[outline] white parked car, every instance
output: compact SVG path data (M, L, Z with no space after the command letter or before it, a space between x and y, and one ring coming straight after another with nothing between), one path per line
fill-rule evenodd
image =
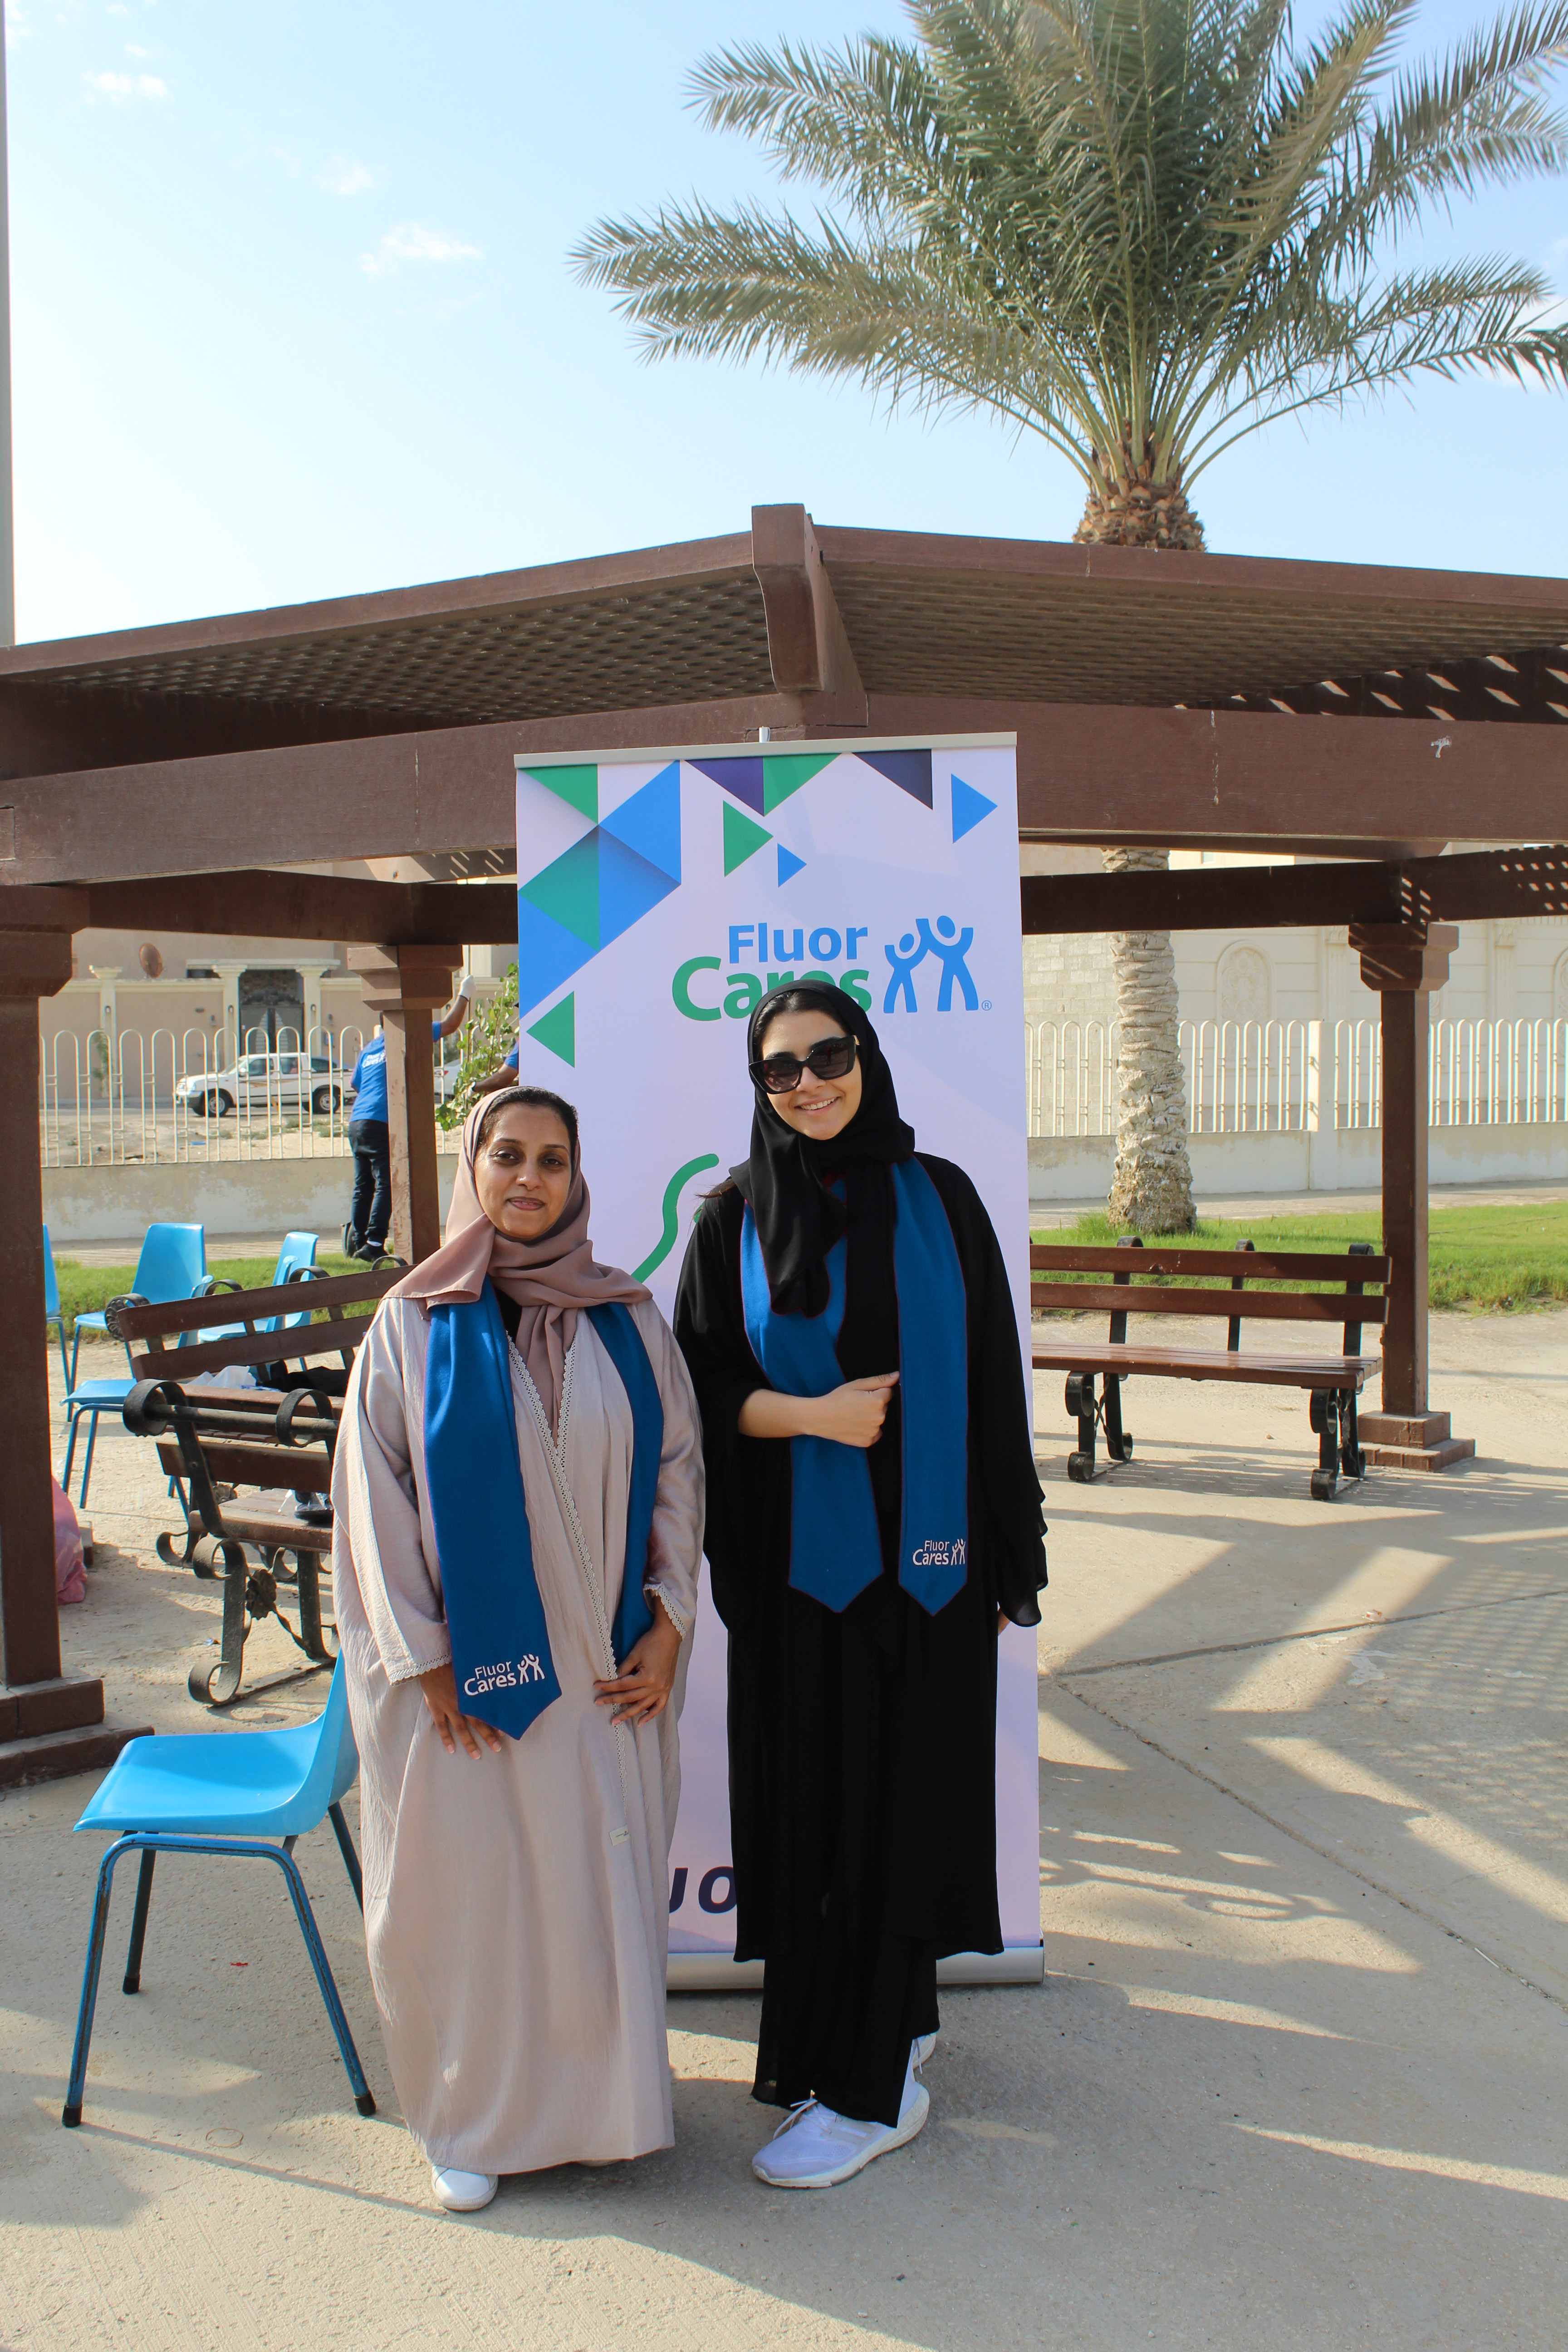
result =
M323 1055L259 1053L245 1055L227 1069L190 1075L176 1083L175 1102L202 1117L226 1116L237 1109L265 1112L268 1106L304 1116L306 1105L312 1115L324 1116L342 1108L342 1088L330 1061Z

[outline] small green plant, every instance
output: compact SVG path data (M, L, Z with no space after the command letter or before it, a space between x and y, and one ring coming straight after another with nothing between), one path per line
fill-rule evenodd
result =
M437 1106L437 1125L448 1131L461 1125L476 1100L473 1089L478 1083L495 1070L517 1042L519 1024L519 975L517 963L509 965L500 991L486 1004L475 1006L461 1031L462 1053L458 1067L458 1082L448 1100Z

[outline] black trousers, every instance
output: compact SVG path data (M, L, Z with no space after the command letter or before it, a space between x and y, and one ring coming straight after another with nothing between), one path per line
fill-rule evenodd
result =
M391 1213L389 1124L384 1120L351 1119L348 1131L354 1166L354 1181L351 1216L353 1228L362 1244L383 1244L386 1238Z

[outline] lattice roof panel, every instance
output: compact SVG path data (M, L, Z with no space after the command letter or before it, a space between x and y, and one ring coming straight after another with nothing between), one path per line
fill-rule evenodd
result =
M753 574L727 580L689 581L599 596L412 618L373 625L126 652L106 659L49 668L49 683L72 688L117 688L213 698L315 704L432 724L459 724L765 693L773 690L762 595Z
M1089 703L1203 704L1237 696L1280 694L1322 679L1488 655L1568 637L1568 598L1560 614L1535 615L1509 604L1361 601L1347 593L1285 595L1215 587L1199 593L1185 578L1179 589L1093 579L990 576L831 560L828 572L863 680L868 691Z

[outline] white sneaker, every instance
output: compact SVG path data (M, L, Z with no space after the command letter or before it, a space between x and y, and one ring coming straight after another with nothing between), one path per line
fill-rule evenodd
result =
M938 2031L933 2031L928 2034L916 2038L911 2044L912 2062L915 2071L920 2071L931 2056L938 2039Z
M495 2198L499 2185L499 2177L452 2168L432 2168L432 2185L436 2201L447 2211L468 2212L483 2209Z
M814 2100L797 2106L753 2158L752 2171L764 2184L784 2189L829 2188L849 2179L879 2156L909 2142L921 2130L929 2116L930 2099L923 2086L915 2085L913 2096L905 2095L897 2126L847 2117Z

